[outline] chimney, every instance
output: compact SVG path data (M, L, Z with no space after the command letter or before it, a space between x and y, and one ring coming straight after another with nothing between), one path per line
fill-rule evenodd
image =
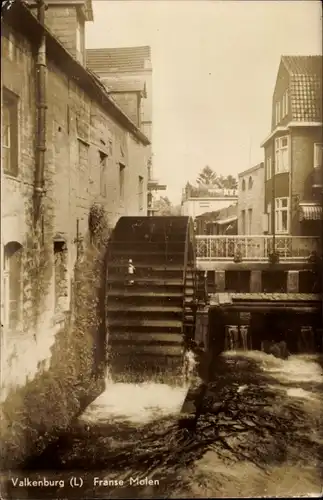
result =
M45 25L62 44L81 64L85 65L85 23L93 20L92 0L46 0ZM36 12L37 4L37 0L27 0L31 10Z

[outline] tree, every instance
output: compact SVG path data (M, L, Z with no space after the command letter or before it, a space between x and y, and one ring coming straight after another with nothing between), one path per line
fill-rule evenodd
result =
M222 177L221 175L221 181L223 185L224 188L229 189L237 189L237 180L231 175L226 176L228 177Z
M173 205L167 196L161 196L159 199L154 202L154 207L159 210L156 213L157 216L172 216L180 215L180 205Z
M216 173L208 166L205 166L201 172L198 176L197 180L197 184L206 186L217 185L218 177Z

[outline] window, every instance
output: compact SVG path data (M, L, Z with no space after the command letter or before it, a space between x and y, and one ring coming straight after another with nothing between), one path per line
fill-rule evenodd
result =
M248 188L249 190L252 189L253 181L252 182L252 177L250 176L248 180Z
M141 176L139 176L138 183L138 191L139 207L139 211L143 210L143 205L144 197L143 199L144 189L144 178Z
M100 194L103 198L107 196L107 155L99 150L100 171Z
M288 107L289 93L287 89L283 96L282 105L282 118L284 118L288 113L289 105Z
M283 136L285 137L276 138L275 141L275 172L276 174L284 172L288 172L289 168L288 147L288 136Z
M322 156L323 144L321 143L317 143L315 144L314 145L314 168L321 168L323 164L322 163Z
M275 232L280 233L288 233L289 229L289 198L285 197L283 198L276 198L275 201Z
M18 173L18 97L6 89L3 89L3 99L2 122L2 155L3 169L5 174L17 177Z
M242 191L245 191L246 186L245 179L243 179L242 182Z
M77 174L78 188L77 196L81 198L87 198L88 188L88 153L89 147L86 143L79 139L78 140L78 170Z
M251 235L252 233L252 209L248 209L248 234Z
M268 224L268 233L271 233L272 231L272 216L271 203L270 201L267 205Z
M120 201L124 202L124 192L125 174L125 165L124 165L120 163L119 166L119 193Z
M54 241L54 289L55 303L54 305L55 309L55 313L63 312L68 309L68 278L67 255L67 249L65 241L57 240L59 241Z
M11 329L17 328L20 322L21 316L21 293L22 273L21 262L22 246L17 242L10 242L4 246L4 309L5 323Z
M280 122L281 118L281 103L279 100L276 104L275 111L276 112L275 123L276 125Z
M245 234L246 232L246 215L245 210L242 210L241 213L241 222L242 234Z
M271 179L272 169L272 160L270 156L266 158L266 178L267 180Z

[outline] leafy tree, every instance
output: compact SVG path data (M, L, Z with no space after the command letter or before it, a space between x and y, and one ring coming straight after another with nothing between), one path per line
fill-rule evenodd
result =
M180 215L180 205L173 205L167 196L161 196L159 199L154 202L154 207L159 210L156 213L157 216L163 216Z

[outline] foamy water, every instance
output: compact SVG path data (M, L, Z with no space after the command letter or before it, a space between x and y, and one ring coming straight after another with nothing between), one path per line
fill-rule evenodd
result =
M257 361L263 371L269 373L281 382L312 382L323 383L323 371L319 363L315 360L318 358L314 355L292 355L286 360L277 358L270 354L267 354L261 351L226 351L223 356L244 356L250 359Z
M166 384L150 383L137 384L115 383L108 381L106 385L106 389L86 410L82 415L80 420L101 422L122 419L130 422L143 424L168 415L179 413L184 402L189 387L174 387Z

